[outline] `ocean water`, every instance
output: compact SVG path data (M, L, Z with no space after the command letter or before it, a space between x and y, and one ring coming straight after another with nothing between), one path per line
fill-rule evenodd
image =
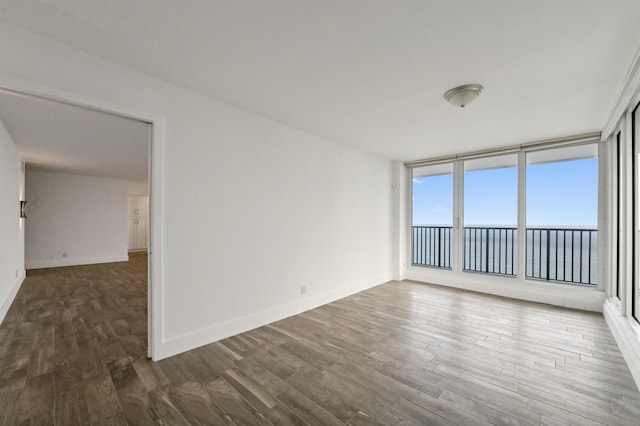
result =
M591 228L531 228L527 229L526 258L526 276L530 278L579 284L592 285L597 284L597 231ZM515 228L475 228L467 227L464 234L464 261L463 268L468 271L506 275L517 275L517 233ZM412 256L413 264L424 266L451 267L451 227L414 227L412 239Z

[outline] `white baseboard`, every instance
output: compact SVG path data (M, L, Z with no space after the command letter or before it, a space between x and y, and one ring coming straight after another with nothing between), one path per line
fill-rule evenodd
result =
M640 390L640 326L634 323L634 319L622 316L616 302L608 301L604 303L603 311L605 319L615 339L637 385Z
M181 353L207 344L248 331L318 307L390 281L392 277L389 275L375 277L320 294L311 296L273 308L263 310L244 317L231 320L176 337L163 340L154 354L155 361Z
M23 269L19 276L14 283L9 293L3 302L0 308L0 323L2 323L21 286L26 276L26 271Z
M26 262L26 269L33 269L48 268L70 266L74 266L94 264L118 262L129 261L128 255L123 256L111 256L105 257L83 258L73 258L59 259L36 261Z

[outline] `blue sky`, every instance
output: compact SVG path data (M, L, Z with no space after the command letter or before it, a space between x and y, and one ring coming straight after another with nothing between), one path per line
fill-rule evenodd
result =
M527 226L582 226L597 227L597 159L588 159L531 165L527 166ZM465 172L465 225L517 225L517 169L513 167ZM450 174L413 179L414 207L413 224L422 224L451 225L453 204L453 176Z

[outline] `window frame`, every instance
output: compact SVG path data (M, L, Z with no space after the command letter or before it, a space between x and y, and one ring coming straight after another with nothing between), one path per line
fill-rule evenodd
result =
M448 271L453 269L455 262L455 255L456 241L454 232L455 228L456 194L456 168L454 162L442 162L424 167L435 166L445 166L451 163L451 173L445 173L452 175L452 196L453 204L451 214L452 223L450 232L449 257L450 266L445 266L433 265L414 263L414 240L415 234L414 229L417 225L414 224L414 181L415 177L412 169L409 174L410 182L409 189L410 193L409 226L409 246L407 264L413 267L426 268Z
M465 273L472 273L495 276L513 278L518 278L519 272L519 255L520 251L518 226L520 185L519 184L519 172L520 160L519 153L508 152L477 158L471 158L460 160L461 178L462 188L460 196L461 204L459 217L460 231L461 235L460 242L462 249L461 254L460 270ZM493 168L483 168L475 170L466 170L468 163L476 161L491 158L507 157L508 156L514 157L515 165L506 167L515 167L516 175L516 204L515 231L511 237L516 241L514 246L512 241L511 249L512 263L511 274L507 273L509 269L506 260L509 256L507 250L508 244L505 245L505 273L500 272L500 264L498 267L498 272L495 272L495 265L493 271L488 271L489 267L486 265L487 271L478 270L476 262L473 262L475 269L466 268L466 240L467 220L463 210L466 207L465 200L468 193L466 189L467 174L475 171L490 170ZM495 244L492 250L485 247L485 256L489 256L492 252L495 261ZM480 258L480 269L482 269L482 261ZM486 243L481 236L481 246L483 241ZM501 259L501 252L497 255ZM506 239L509 233L505 232ZM495 242L495 229L493 236ZM471 230L475 227L468 226ZM501 232L498 238L502 238ZM480 250L482 258L482 246ZM471 259L468 266L471 266Z
M640 100L630 110L630 129L631 173L631 228L632 232L631 245L631 289L630 294L631 312L631 316L636 322L640 323L640 304L638 299L640 298L640 280L638 276L640 269L640 256L639 249L640 245L638 227L640 223L638 216L640 209L638 205L640 198L637 193L640 189L640 176L638 160L638 155L640 155L640 145L637 137L640 130L638 120L640 117Z
M464 288L468 286L450 280L459 280L474 275L472 280L490 285L500 283L512 286L514 281L519 285L532 285L544 292L546 288L560 290L598 292L602 292L602 283L598 282L597 285L585 285L533 279L525 277L526 247L526 153L593 144L598 147L596 156L599 164L602 160L600 132L573 137L515 146L489 151L451 156L405 163L409 185L408 191L409 207L408 216L412 218L414 206L413 201L412 169L432 164L452 163L454 168L453 184L454 188L454 209L452 247L453 251L451 269L427 268L417 266L412 263L413 238L412 233L413 219L409 220L407 245L409 249L404 260L408 266L405 273L408 278L422 281L445 282L449 285ZM514 153L518 155L517 173L518 177L518 194L517 247L516 251L517 261L517 274L515 278L509 275L481 273L463 270L464 230L464 161L477 158L500 156ZM598 215L600 215L600 203L604 202L600 186L601 176L599 172L598 177ZM604 234L599 218L596 226L599 238ZM601 249L597 248L597 264L603 264Z

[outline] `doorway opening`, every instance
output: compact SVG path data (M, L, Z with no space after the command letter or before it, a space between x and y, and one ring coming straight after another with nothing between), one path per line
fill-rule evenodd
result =
M145 279L143 308L141 299L138 307L146 312L144 338L147 356L154 359L154 350L161 327L154 319L154 289L161 275L153 270L159 265L155 260L155 247L159 247L159 189L154 182L159 182L160 173L157 146L161 139L157 124L161 119L71 94L60 96L59 91L37 89L0 87L0 116L13 138L21 157L25 163L27 214L24 225L25 239L25 270L78 266L88 273L92 264L109 275L107 267L125 261L137 264L137 274ZM130 238L128 196L141 197L135 218L140 229L134 230L133 247ZM33 244L32 240L47 239L51 244ZM142 328L142 322L128 328ZM35 198L30 199L29 187ZM108 332L119 332L112 327ZM57 231L51 226L60 226Z

